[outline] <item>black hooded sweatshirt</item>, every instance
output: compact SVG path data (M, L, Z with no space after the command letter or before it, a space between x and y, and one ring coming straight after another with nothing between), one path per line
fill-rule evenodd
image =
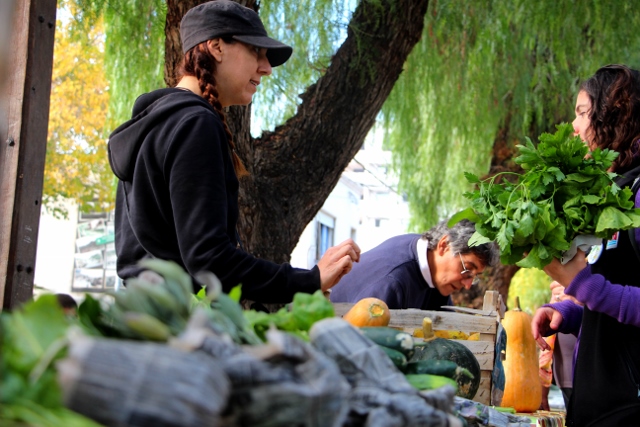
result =
M256 258L237 247L236 226L238 215L238 180L235 174L224 126L219 115L205 99L191 92L170 87L145 94L136 99L131 119L117 128L110 136L108 144L109 159L112 170L119 179L117 190L115 218L115 240L118 275L124 279L137 275L141 270L136 264L141 258L150 257L175 261L186 269L191 276L201 271L211 271L221 280L225 292L241 283L243 298L266 303L289 303L297 291L311 293L320 288L320 274L317 266L310 270L293 268L288 264L278 264Z

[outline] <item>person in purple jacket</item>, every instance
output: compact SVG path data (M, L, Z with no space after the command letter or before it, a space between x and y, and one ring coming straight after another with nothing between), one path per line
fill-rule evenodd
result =
M584 308L568 300L546 305L536 311L532 321L532 332L540 347L547 350L543 336L557 332L578 334L578 341L574 353L574 368L573 389L567 415L567 426L640 426L640 275L638 269L640 258L636 242L640 241L640 229L617 232L601 245L590 248L588 258L582 250L564 266L556 259L544 269L546 273L565 287L565 293L583 303ZM640 207L639 176L640 170L640 72L623 65L610 65L601 68L580 86L575 109L574 130L590 148L612 149L620 153L610 169L619 175L616 182L619 186L632 188L636 207Z

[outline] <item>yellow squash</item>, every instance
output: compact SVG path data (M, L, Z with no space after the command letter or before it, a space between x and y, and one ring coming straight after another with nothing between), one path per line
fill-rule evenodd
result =
M386 303L379 299L370 297L368 298L364 298L355 303L347 313L343 315L343 319L350 323L352 325L357 327L370 326L388 326L390 319L390 312Z
M506 357L503 363L505 374L505 383L503 399L501 403L501 407L512 407L519 412L533 412L540 408L541 400L541 385L538 373L538 360L535 341L531 329L531 316L521 310L518 297L516 297L516 307L506 312L502 323L507 336Z

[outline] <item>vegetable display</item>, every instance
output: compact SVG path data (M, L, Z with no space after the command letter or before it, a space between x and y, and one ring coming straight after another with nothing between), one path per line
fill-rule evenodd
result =
M415 341L410 333L384 326L357 328L334 315L333 306L322 293L295 295L292 303L276 313L242 311L238 302L242 294L239 286L225 295L217 278L208 272L195 277L206 287L193 296L190 276L175 263L155 259L144 261L145 274L127 283L127 289L108 293L98 300L86 294L75 318L65 317L54 296L46 294L10 313L1 313L0 392L0 425L9 427L27 425L43 427L96 427L100 425L179 426L187 425L270 426L282 425L347 426L396 425L430 427L462 427L468 419L477 419L479 412L460 416L457 408L468 404L454 393L460 392L462 380L479 380L480 376L452 361L426 360L406 363L422 343ZM497 427L524 426L519 418L511 417ZM477 402L480 411L494 411Z
M474 354L465 346L455 341L441 338L436 338L416 347L414 355L409 361L408 365L417 370L426 369L427 365L423 365L421 361L428 360L434 361L439 360L452 362L462 369L450 368L447 370L443 366L440 375L444 375L445 372L449 373L450 377L456 381L458 385L458 395L470 399L474 397L480 385L481 373L480 366Z
M456 381L458 385L457 395L471 400L477 392L480 384L481 374L480 366L474 354L465 346L453 340L436 337L433 330L433 324L431 318L425 317L422 322L424 341L415 347L414 355L409 360L408 367L415 372L430 369L438 375L445 375ZM436 366L422 361L444 361L451 362ZM458 366L453 368L452 363Z
M454 215L449 222L450 226L463 219L468 219L476 224L476 232L469 241L470 246L495 241L500 246L502 264L513 264L527 268L531 267L542 268L569 249L574 238L579 235L591 235L608 240L615 231L640 227L640 209L635 209L630 188L621 189L614 182L617 174L608 171L618 154L614 151L597 149L591 152L578 136L573 136L573 126L567 123L558 125L555 134L542 134L536 147L527 137L526 144L517 146L520 155L514 160L525 170L523 174L504 172L483 180L470 173L464 174L468 181L477 185L478 189L463 195L471 201L470 207Z

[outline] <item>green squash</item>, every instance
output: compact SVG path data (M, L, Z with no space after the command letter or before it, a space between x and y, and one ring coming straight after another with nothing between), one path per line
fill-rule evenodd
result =
M471 399L474 397L479 387L481 374L480 366L474 354L465 346L455 341L442 338L436 338L415 345L413 357L408 362L415 362L423 360L439 360L452 361L460 367L466 369L472 374L472 378L467 375L458 375L454 378L458 384L458 388L457 395L464 398Z

